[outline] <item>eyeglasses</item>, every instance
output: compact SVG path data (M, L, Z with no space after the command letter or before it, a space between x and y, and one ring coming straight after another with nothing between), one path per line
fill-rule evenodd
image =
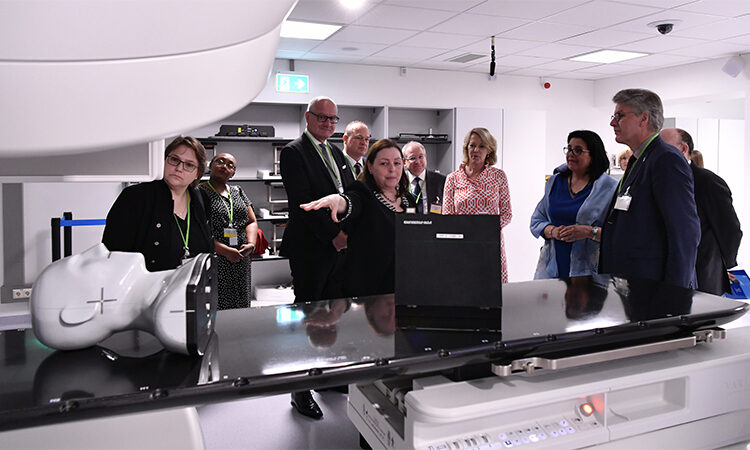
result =
M626 111L628 112L618 112L612 115L611 117L611 121L613 120L619 124L620 121L628 114L635 114L635 113L631 111Z
M353 135L349 138L356 140L369 141L371 138L371 136Z
M574 147L566 146L564 147L563 148L564 154L566 155L571 152L577 156L579 156L583 153L590 153L590 151L579 146Z
M230 170L234 170L236 168L235 164L222 158L218 158L214 160L214 164L221 166L223 166Z
M425 159L425 155L418 155L420 156L415 156L405 157L404 159L407 161L412 162L416 160L423 160Z
M311 111L308 111L310 114L316 117L318 122L321 123L325 123L323 122L329 121L333 124L335 124L339 122L340 118L337 116L329 116L321 114L316 113Z
M191 162L187 161L183 161L175 156L170 155L166 157L166 162L173 166L178 167L182 162L183 168L186 172L190 173L196 170L198 166Z

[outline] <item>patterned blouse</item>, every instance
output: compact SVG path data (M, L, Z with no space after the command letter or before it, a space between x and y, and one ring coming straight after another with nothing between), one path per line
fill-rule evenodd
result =
M507 178L503 170L493 167L486 167L474 181L468 178L462 164L457 171L451 173L447 176L444 189L444 196L442 214L447 215L464 215L487 214L500 215L501 229L509 224L512 218L512 213ZM501 231L501 249L502 283L508 283L506 256L502 233Z

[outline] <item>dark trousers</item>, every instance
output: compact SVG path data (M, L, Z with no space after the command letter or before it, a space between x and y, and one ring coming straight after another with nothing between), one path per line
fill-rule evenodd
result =
M340 298L344 297L343 290L345 255L346 250L339 252L332 249L329 254L316 258L312 255L307 255L291 258L289 262L294 286L295 303Z

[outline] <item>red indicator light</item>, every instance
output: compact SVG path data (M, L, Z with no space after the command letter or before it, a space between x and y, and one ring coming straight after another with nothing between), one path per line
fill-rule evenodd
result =
M580 406L580 410L584 416L589 416L593 414L594 410L593 406L589 403L585 403Z

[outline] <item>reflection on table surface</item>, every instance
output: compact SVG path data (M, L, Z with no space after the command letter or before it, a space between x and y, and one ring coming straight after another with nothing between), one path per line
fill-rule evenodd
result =
M504 284L501 310L475 310L478 321L471 323L451 316L449 306L419 309L420 319L391 295L333 300L281 306L219 311L208 354L201 358L174 354L161 349L155 339L142 332L122 332L98 346L76 351L55 351L38 343L31 330L0 331L0 424L18 411L64 404L73 399L90 400L132 397L132 402L149 403L133 394L188 389L185 401L209 394L199 386L242 387L247 392L279 392L325 381L329 383L376 378L385 374L434 371L497 358L507 349L517 355L576 340L576 346L599 335L623 335L622 339L645 328L671 333L682 328L715 326L741 316L747 307L744 303L651 281L604 277L579 278ZM460 299L445 299L448 306L460 303ZM217 400L219 388L209 391Z

